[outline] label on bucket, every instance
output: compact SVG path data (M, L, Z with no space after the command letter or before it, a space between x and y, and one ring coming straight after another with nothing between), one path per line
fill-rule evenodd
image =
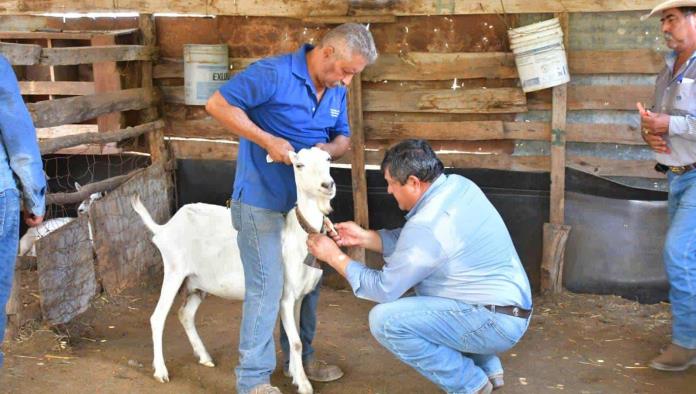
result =
M210 96L224 84L229 78L229 73L226 66L215 65L196 63L190 63L185 65L185 103L189 105L205 105Z
M565 52L561 46L554 48L545 48L541 51L532 51L522 54L516 55L516 63L523 91L528 92L539 90L569 82L570 77L567 68L567 62L565 56Z

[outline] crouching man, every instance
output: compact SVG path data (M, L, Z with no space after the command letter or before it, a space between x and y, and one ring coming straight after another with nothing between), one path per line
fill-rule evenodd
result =
M336 224L338 234L332 239L320 234L310 236L307 243L311 253L334 268L349 281L356 296L380 303L370 311L369 324L373 336L397 357L447 392L454 393L487 393L503 385L503 368L497 354L509 350L519 341L528 327L532 304L529 283L507 229L498 213L479 188L471 181L461 176L443 174L443 165L426 141L420 140L406 140L388 149L381 166L388 188L402 210L408 211L405 225L400 229L375 231L363 229L353 222ZM382 270L375 270L350 259L338 246L358 246L382 253L386 262ZM413 286L417 296L399 298Z

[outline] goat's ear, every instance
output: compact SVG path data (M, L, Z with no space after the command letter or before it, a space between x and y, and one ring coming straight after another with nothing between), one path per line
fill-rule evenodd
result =
M288 151L288 153L291 163L295 164L297 160L297 153L293 151Z
M74 182L74 184L76 191L79 191L81 189L81 185L77 182Z

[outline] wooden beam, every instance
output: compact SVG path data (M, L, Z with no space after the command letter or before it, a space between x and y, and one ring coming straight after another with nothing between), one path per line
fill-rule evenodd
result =
M648 103L647 105L652 105L654 89L653 85L569 85L567 95L567 110L633 110L637 101ZM548 91L531 92L527 98L527 106L529 110L549 110L552 108L551 103L551 98Z
M78 192L64 193L52 193L46 195L46 204L52 204L65 205L80 202L88 199L91 194L101 192L109 192L127 181L136 175L144 171L144 169L137 169L127 174L113 177L104 180L83 185Z
M444 121L407 121L393 122L382 120L368 119L363 121L366 141L379 140L395 140L409 138L421 138L429 140L457 140L472 141L505 139L520 140L550 140L551 132L551 124L546 122L506 122L497 120L489 121L460 121L456 122ZM567 125L567 142L613 143L635 145L643 145L644 143L636 127L625 124L571 123ZM167 124L164 130L165 135L178 137L235 140L236 136L211 117L189 120L173 119L167 116Z
M150 106L154 99L153 92L142 89L129 89L121 91L44 101L27 105L31 113L36 127L49 127L72 123L79 123L107 113L131 110L137 110Z
M216 160L237 160L238 144L232 141L218 140L175 139L174 139L169 139L167 142L174 157L178 159Z
M201 119L185 120L173 119L169 116L165 116L167 123L164 129L165 136L172 136L186 138L224 139L229 140L237 140L237 136L214 119L212 117L208 117Z
M418 15L502 14L507 13L599 12L650 10L655 4L655 0L598 0L594 1L578 0L481 0L477 1L451 0L373 1L324 0L319 8L314 0L291 1L283 0L222 0L211 2L204 0L176 1L154 0L145 2L141 0L68 0L38 1L16 0L0 0L0 11L4 14L30 14L56 12L121 12L199 14L210 15L266 16L289 17L365 15L395 15L399 16Z
M351 132L351 167L354 213L354 221L363 228L369 229L369 216L366 173L365 162L365 133L363 121L363 113L361 79L360 74L353 78L352 82L349 86L348 97L349 120ZM353 248L349 251L350 257L357 261L366 262L364 248Z
M94 133L98 132L98 126L93 124L66 124L58 126L41 128L37 126L36 130L37 138L40 140L67 136L70 135L88 133Z
M76 96L95 94L95 82L69 81L57 81L53 82L49 81L19 81L20 90L22 95L57 95Z
M515 171L548 172L550 167L550 160L548 156L514 156L507 154L497 154L453 153L447 153L439 152L438 156L446 167L461 168L483 168ZM371 150L365 152L366 164L371 165L379 165L383 159L384 153L383 149ZM335 162L339 164L351 164L348 159L344 158Z
M102 62L130 61L141 60L151 60L155 52L155 48L139 45L94 45L96 46L84 47L48 48L43 49L41 57L40 64L47 65L69 65L86 64ZM92 43L107 41L113 41L114 36L97 36L92 39Z
M118 91L122 88L120 73L116 62L112 61L107 61L103 62L95 62L92 67L96 94L100 93ZM101 115L97 118L98 130L102 132L121 129L124 125L124 118L122 114L118 112ZM110 46L115 45L115 36L111 35L94 36L91 40L91 45L96 47L103 46Z
M551 135L550 204L549 223L545 223L544 230L543 247L541 267L542 277L541 276L542 291L551 291L555 293L562 291L562 278L563 260L565 248L565 241L570 230L569 226L564 226L565 187L566 147L566 122L568 95L568 84L552 87L552 110ZM564 34L565 47L568 47L568 31L569 15L565 13L556 14Z
M517 71L515 65L513 53L495 52L469 53L434 53L410 52L402 55L392 54L383 54L379 56L375 64L367 67L363 72L362 79L366 81L397 80L448 80L456 78L517 78Z
M527 111L525 94L518 88L479 88L477 89L440 90L432 89L426 89L414 91L403 91L369 90L363 92L364 111L424 112L465 113L511 113Z
M363 90L363 111L424 112L463 113L514 113L527 111L525 94L518 88L481 88L477 89L460 89L456 90L446 89L425 89L414 91ZM160 86L165 102L179 104L184 104L184 93L183 86ZM540 101L538 105L546 105Z
M541 274L540 282L542 291L549 291L552 293L559 293L563 291L562 282L562 276L564 263L565 245L570 232L571 226L562 224L545 223L543 229L543 243L544 245L542 253Z
M134 28L129 29L113 30L85 31L4 31L0 31L0 39L49 39L72 40L91 40L93 37L107 35L118 36L133 33L139 29ZM45 26L44 22L41 26Z
M41 46L30 44L17 44L0 42L0 54L7 58L8 62L13 65L34 65L39 63L42 50Z
M507 52L470 52L448 53L409 52L401 55L393 54L380 54L376 63L367 67L362 73L362 81L401 80L440 80L480 78L518 79L513 53ZM569 68L572 74L657 74L664 66L663 53L650 49L629 49L627 50L585 50L568 52ZM166 59L167 61L156 65L154 71L154 79L171 78L183 78L183 59ZM259 58L229 58L233 74L242 70Z
M169 160L164 142L164 134L161 128L154 132L147 135L148 145L152 163ZM154 18L152 14L143 14L139 16L139 24L142 37L142 44L149 47L154 47L156 44L156 32ZM153 64L151 60L141 62L142 72L141 86L151 91L153 88ZM156 104L145 109L139 114L140 122L148 122L158 118L158 110Z
M566 124L566 113L567 85L553 87L553 101L551 141L551 179L550 202L550 212L549 221L553 224L564 224L565 180Z
M593 50L571 51L568 54L569 71L571 75L580 74L654 74L659 73L662 68L665 67L664 54L658 51L650 49L634 49L630 50Z
M551 144L551 163L550 208L549 223L560 225L564 223L565 191L566 142L566 125L568 94L568 84L552 87L552 101ZM558 19L564 35L564 45L568 48L569 17L568 13L564 12L555 15Z
M164 121L159 120L133 127L129 127L122 130L94 133L85 133L53 138L39 142L40 150L42 155L50 154L66 148L84 144L102 144L112 142L118 142L128 138L132 138L146 133L161 130L164 126Z
M446 166L460 168L483 168L515 171L550 172L550 156L514 156L506 154L439 153L440 158ZM654 160L617 160L593 157L575 156L567 156L567 166L593 175L605 177L614 176L627 176L657 179L665 178L662 174L653 171ZM223 140L208 140L171 138L167 142L176 158L206 160L235 160L238 146L235 142ZM384 150L370 150L365 152L366 165L379 165L384 155ZM339 164L351 164L350 157L344 157L336 162Z
M308 24L333 24L356 23L366 24L389 23L396 23L396 16L392 15L358 15L356 16L309 16L301 18L302 22Z

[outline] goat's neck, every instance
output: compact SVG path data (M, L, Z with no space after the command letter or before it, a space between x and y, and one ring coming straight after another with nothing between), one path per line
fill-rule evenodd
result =
M330 202L325 199L320 199L306 195L302 193L298 193L297 208L310 226L319 232L323 224L324 212L330 212Z

